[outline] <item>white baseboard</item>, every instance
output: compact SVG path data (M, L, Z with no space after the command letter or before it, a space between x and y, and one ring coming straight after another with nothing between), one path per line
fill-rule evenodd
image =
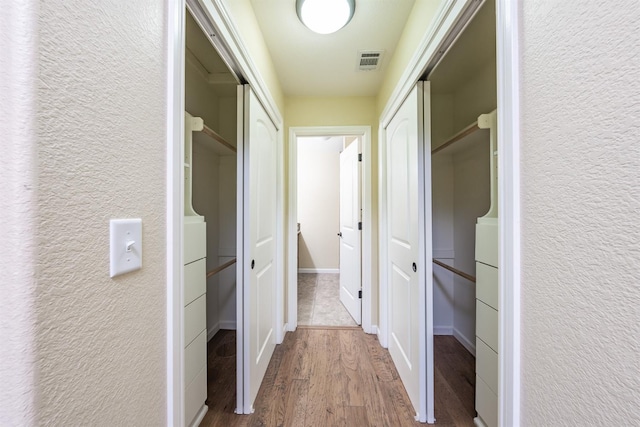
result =
M474 425L477 427L487 427L486 425L479 416L477 417L475 417L473 421L474 421Z
M205 403L205 405L203 405L194 419L192 425L191 423L191 427L195 427L199 426L207 412L208 412L208 407Z
M381 330L380 329L377 325L376 328L376 334L378 338L378 340L380 344L383 348L388 348L388 346L385 340L383 339Z
M471 341L466 337L458 330L455 328L453 328L453 336L471 353L474 357L476 356L476 352L475 343ZM474 339L475 341L475 337L474 335Z
M220 323L218 322L211 328L207 330L207 342L211 340L217 333L220 329Z
M312 273L319 274L324 273L337 274L341 273L339 269L324 268L298 268L298 273Z
M436 335L453 335L453 327L451 326L434 326L433 331L435 336Z
M370 325L372 326L368 329L364 329L363 327L364 332L368 334L378 334L378 329L377 325Z
M224 330L236 330L237 328L237 323L234 319L234 321L220 321L219 324L219 329Z

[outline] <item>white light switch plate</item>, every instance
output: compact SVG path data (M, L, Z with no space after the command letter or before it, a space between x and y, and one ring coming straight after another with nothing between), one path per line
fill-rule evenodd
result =
M110 277L114 277L126 273L140 269L142 264L142 219L115 219L110 221Z

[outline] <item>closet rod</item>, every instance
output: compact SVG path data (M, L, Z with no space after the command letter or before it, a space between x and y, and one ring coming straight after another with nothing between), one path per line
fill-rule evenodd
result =
M446 148L451 145L467 136L480 129L476 121L472 124L455 135L441 145L432 150L431 153L432 155Z
M210 128L205 124L204 123L202 132L234 152L238 152L237 151L236 147L235 147L229 143L221 136Z
M206 274L206 278L208 278L216 274L226 268L236 263L236 258L233 259L213 269Z
M475 277L461 271L442 262L434 258L432 262L460 276L474 283L476 283L476 279Z

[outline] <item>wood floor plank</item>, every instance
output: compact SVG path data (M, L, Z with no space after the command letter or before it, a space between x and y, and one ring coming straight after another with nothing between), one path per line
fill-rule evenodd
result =
M358 331L341 331L338 333L341 357L341 365L342 373L345 377L347 392L346 390L345 405L360 407L364 406L364 398L363 400L364 391L362 390L363 382L358 363L358 352L363 350L357 346L358 340L354 338L358 335Z
M307 409L309 386L309 380L293 379L287 393L285 401L285 411L282 424L276 424L294 427L305 425L305 421Z
M255 412L250 415L235 415L235 331L221 331L209 342L208 371L209 410L200 426L204 427L287 426L297 427L336 426L362 427L371 426L420 426L414 419L415 412L408 397L387 350L382 348L375 336L365 334L361 329L343 328L324 329L312 328L299 328L294 332L287 333L283 343L276 348L255 402ZM444 427L473 427L473 389L468 380L474 371L475 359L452 337L435 338L435 395L436 425Z

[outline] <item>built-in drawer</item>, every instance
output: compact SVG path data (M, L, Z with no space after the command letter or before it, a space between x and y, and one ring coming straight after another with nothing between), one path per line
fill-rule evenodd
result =
M206 224L204 221L196 222L192 220L188 221L185 217L184 232L184 263L185 265L202 258L206 258Z
M476 236L475 253L476 261L496 267L498 267L498 226L497 219L493 219L489 221L485 219L484 222L476 224Z
M207 335L206 330L200 333L185 349L185 385L190 384L203 366L206 366L207 354Z
M498 354L480 339L476 339L476 372L496 395L498 394Z
M184 398L185 400L185 426L191 426L196 416L205 405L205 402L207 398L207 370L205 365L198 373L191 383L186 385Z
M476 298L497 310L498 308L498 269L494 267L478 262L476 264Z
M481 301L476 300L476 336L487 344L492 349L498 353L498 311L489 306Z
M184 344L186 348L201 332L206 329L206 295L203 295L185 307L184 317L185 323L185 339Z
M184 302L185 306L189 304L197 298L206 293L206 258L204 258L189 264L184 267Z
M480 377L476 374L476 387L475 408L479 416L487 427L498 427L498 401L497 396Z

